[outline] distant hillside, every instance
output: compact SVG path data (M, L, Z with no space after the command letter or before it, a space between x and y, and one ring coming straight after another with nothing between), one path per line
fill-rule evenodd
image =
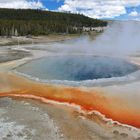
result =
M13 9L0 9L0 34L1 36L5 36L20 35L20 36L27 35L46 35L50 33L78 33L82 32L83 27L89 27L89 28L93 27L97 27L101 26L102 27L107 25L107 22L105 21L94 19L87 17L83 15L66 13L54 12L38 10L31 10L29 9L25 10L17 9L19 10Z

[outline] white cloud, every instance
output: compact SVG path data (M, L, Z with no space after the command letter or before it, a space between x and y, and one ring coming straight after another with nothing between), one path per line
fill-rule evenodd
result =
M138 16L138 12L136 11L132 11L129 15L129 16L133 16L134 17Z
M0 8L8 8L23 9L39 9L44 8L44 5L39 1L29 0L31 1L27 0L0 0Z
M57 10L62 11L70 11L76 13L80 13L88 16L94 18L111 18L122 15L122 14L126 14L126 7L136 6L140 5L140 0L65 0L63 5Z

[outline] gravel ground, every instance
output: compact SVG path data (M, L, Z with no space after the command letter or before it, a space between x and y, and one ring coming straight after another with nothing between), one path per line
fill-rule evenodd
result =
M59 134L58 128L53 121L46 112L42 111L40 108L35 105L25 101L19 101L13 100L9 98L4 98L0 99L0 139L5 140L31 140L29 139L36 140L63 140L60 133Z
M113 131L113 129L109 129L104 127L93 121L84 118L77 113L71 108L63 106L46 104L36 101L29 99L23 99L19 98L18 101L16 98L10 99L12 98L0 98L0 140L138 140L131 137L129 138L128 134L124 133L122 133L123 129L119 131Z

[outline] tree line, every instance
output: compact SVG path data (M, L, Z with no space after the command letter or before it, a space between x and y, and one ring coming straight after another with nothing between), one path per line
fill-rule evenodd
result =
M21 9L0 9L0 35L3 36L17 36L34 35L46 35L52 33L81 33L82 31L82 27L97 27L102 26L100 27L107 26L107 22L105 21L94 19L87 17L83 15L77 14L65 13L46 11L41 10Z

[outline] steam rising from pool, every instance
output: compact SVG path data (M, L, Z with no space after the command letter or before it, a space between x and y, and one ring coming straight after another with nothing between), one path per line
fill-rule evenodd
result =
M140 22L132 21L125 22L116 22L110 23L107 29L101 34L93 39L91 39L87 36L82 36L77 39L56 43L37 45L27 49L34 49L49 53L57 56L51 56L37 60L31 62L17 69L19 73L33 79L39 80L43 82L50 83L63 84L75 86L83 85L86 86L91 86L109 82L107 85L111 83L125 81L134 81L139 79L140 71L134 76L131 74L139 69L136 65L130 63L121 58L128 58L131 56L139 56L140 49L139 36ZM110 57L104 57L108 55ZM99 56L97 57L92 57L94 56Z
M89 81L100 79L116 77L121 77L127 75L136 71L140 68L137 66L126 61L118 58L103 57L83 55L62 55L60 56L50 56L30 62L22 66L17 69L19 72L24 73L33 77L34 77L38 78L42 80L53 81L55 80L62 81L76 82Z
M124 57L134 55L139 55L140 49L140 38L139 40L140 32L140 22L136 21L118 21L114 22L109 23L109 24L106 30L101 34L96 36L96 38L93 34L94 38L95 39L90 39L93 37L89 38L88 36L81 36L80 38L62 43L55 43L48 48L47 49L53 51L53 52L57 52L63 54L67 54L71 53L76 54L91 54L103 56L109 56ZM44 45L42 49L46 49L47 46L48 45Z

